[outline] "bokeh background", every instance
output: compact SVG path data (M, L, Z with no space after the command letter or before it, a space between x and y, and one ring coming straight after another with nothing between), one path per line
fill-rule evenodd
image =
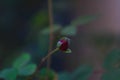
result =
M94 65L94 68L98 71L102 69L101 64L102 64L105 57L111 50L115 48L119 48L120 30L120 14L119 5L120 1L118 0L52 0L53 4L53 9L54 31L54 43L53 50L56 46L57 41L63 36L68 36L71 40L70 49L71 47L72 53L70 54L65 54L61 52L57 52L56 54L52 55L51 62L51 68L57 72L66 71L72 71L82 64L87 64ZM18 56L20 56L22 52L28 52L32 57L32 61L38 64L41 58L43 58L46 54L47 56L49 45L49 26L48 5L48 1L46 0L1 0L0 3L0 68L2 69L9 66ZM92 77L96 78L93 80L98 80L96 75ZM101 72L97 75L100 76Z

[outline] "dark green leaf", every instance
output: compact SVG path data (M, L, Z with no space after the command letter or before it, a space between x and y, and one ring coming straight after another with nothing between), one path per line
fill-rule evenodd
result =
M81 66L77 69L71 74L71 80L88 80L88 79L92 73L93 69L91 66L90 66L85 65Z
M36 64L29 64L20 69L18 73L19 73L19 75L23 76L27 76L32 75L35 71L37 67Z
M10 68L11 69L6 69L1 72L0 74L0 78L4 78L6 80L16 80L16 79L18 72L16 69Z
M63 28L61 32L62 35L74 36L76 34L77 30L75 26L68 26L64 28Z
M48 35L50 32L50 27L48 27L44 29L40 32L43 34ZM53 30L51 31L55 32L59 30L60 30L61 26L57 24L56 24L54 25L53 26Z
M102 77L102 80L120 80L120 70L112 70L108 72L105 72Z
M19 58L15 59L17 60L13 63L13 67L17 69L19 69L24 66L29 62L31 57L30 56L28 53L26 53L22 54Z
M48 13L45 11L41 11L37 12L33 17L32 20L33 27L36 27L41 26L46 23L48 22Z
M58 76L58 80L71 80L70 75L68 72L61 72L63 73L59 73Z
M44 69L41 69L39 74L40 80L46 80L46 76L48 76L49 80L54 80L55 76L55 72L51 70L47 71L49 70L46 68L42 68Z
M38 38L39 41L38 42L39 46L38 44L39 48L39 50L38 57L40 58L41 56L41 58L45 56L48 51L49 39L49 35L39 35L39 40ZM37 56L36 55L36 57L37 57Z
M87 15L85 16L81 16L76 19L72 21L71 25L75 25L74 26L86 24L92 21L97 17L95 16L91 16Z
M114 50L112 51L106 56L103 66L106 70L112 70L116 68L118 65L119 67L120 57L120 50Z

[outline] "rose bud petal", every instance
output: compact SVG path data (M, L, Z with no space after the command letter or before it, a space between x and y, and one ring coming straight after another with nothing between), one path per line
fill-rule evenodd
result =
M65 52L66 53L71 53L71 50L69 48L70 43L70 39L66 37L61 38L58 42L57 45L57 46L60 50Z

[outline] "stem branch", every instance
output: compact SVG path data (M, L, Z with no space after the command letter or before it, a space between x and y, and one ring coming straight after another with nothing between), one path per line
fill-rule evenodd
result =
M59 48L57 48L55 49L46 55L41 61L36 70L31 77L30 77L26 80L32 80L33 77L36 76L36 75L39 71L42 65L49 57L50 56L59 50Z

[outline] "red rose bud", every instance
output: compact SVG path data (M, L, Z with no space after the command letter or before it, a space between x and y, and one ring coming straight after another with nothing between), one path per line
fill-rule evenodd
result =
M66 37L61 38L58 42L57 45L57 46L59 49L60 50L65 52L66 53L71 53L71 50L69 48L70 43L70 39Z

